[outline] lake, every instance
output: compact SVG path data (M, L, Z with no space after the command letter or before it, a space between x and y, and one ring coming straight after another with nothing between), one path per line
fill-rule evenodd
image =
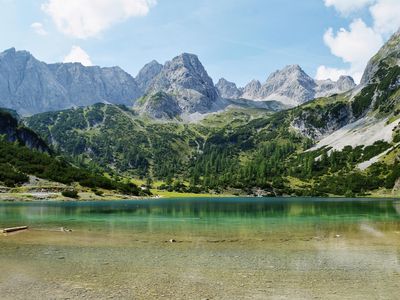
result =
M0 228L27 225L31 228L27 231L0 237L0 299L255 299L397 299L400 288L400 200L361 199L275 198L191 198L152 200L104 202L66 202L0 203Z

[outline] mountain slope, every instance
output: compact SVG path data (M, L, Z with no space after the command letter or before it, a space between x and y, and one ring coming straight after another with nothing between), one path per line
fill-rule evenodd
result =
M35 133L31 130L23 126L20 126L19 121L15 112L14 113L0 108L0 136L4 136L4 140L10 142L16 142L29 148L35 150L42 152L50 153L51 151L45 142Z
M205 113L210 111L213 105L218 99L218 93L211 79L196 55L185 53L170 61L166 62L161 71L152 81L147 91L149 95L160 92L165 92L175 99L183 112L190 113L200 112L201 113Z
M27 51L17 51L13 48L0 54L0 106L16 110L19 114L29 115L41 112L57 110L78 106L88 105L100 102L108 102L129 105L133 104L133 100L141 96L141 92L134 79L128 74L118 67L109 68L87 67L77 63L71 64L48 64L38 61Z
M221 78L216 85L216 87L221 97L227 99L237 99L241 97L242 95L242 91L238 88L237 87L235 83L227 81L226 79L222 78Z
M156 61L154 60L144 66L139 72L135 79L139 87L142 91L144 93L146 93L149 87L156 76L162 71L163 65L160 64Z

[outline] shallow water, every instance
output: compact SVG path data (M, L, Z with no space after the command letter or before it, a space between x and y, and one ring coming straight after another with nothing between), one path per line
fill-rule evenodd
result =
M397 299L400 288L400 201L365 199L304 199L222 198L218 199L179 199L136 201L96 202L0 203L0 228L24 225L31 226L28 231L0 237L0 299L74 299L87 298L100 299L112 297L119 299L362 299ZM60 227L71 229L73 232L61 232Z

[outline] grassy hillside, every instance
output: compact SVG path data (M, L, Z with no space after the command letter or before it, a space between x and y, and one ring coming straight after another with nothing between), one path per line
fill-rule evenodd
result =
M0 144L0 184L9 187L14 187L29 182L31 176L63 184L68 186L78 182L80 186L93 189L114 190L125 194L138 195L144 192L133 184L116 181L82 168L75 167L61 157L55 157L45 143L32 131L19 124L18 120L11 114L2 109L0 112Z

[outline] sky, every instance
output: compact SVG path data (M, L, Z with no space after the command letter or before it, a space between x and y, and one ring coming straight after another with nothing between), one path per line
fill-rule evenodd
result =
M290 64L299 64L312 78L337 80L340 75L352 75L358 82L369 59L400 26L400 0L183 0L0 0L0 51L13 47L31 52L36 58L49 63L58 62L80 62L85 65L119 66L134 76L147 63L154 59L162 63L184 52L197 54L211 77L216 81L222 77L243 86L254 78L264 82L270 73Z

